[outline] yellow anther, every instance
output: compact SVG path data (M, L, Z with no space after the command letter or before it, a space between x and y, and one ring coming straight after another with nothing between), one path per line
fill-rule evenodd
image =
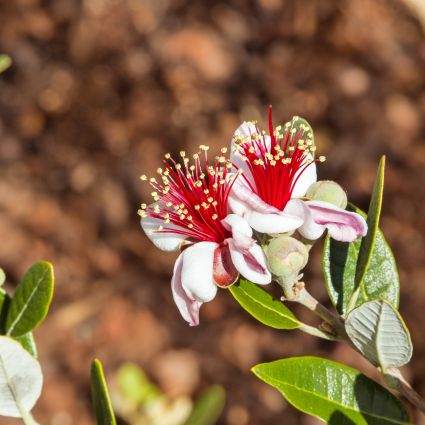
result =
M218 215L216 214L214 214L210 217L214 220L216 220L218 217Z
M320 162L322 162L326 161L326 157L324 156L320 156L319 159Z
M227 150L229 150L225 147L223 147L222 149L221 147L221 151L223 154L227 153Z
M147 180L147 176L144 174L140 176L140 178L142 181L146 181Z
M167 153L163 156L167 159L170 159L171 157L170 153Z
M188 226L188 228L193 228L194 227L192 223L189 223Z
M175 166L177 170L180 170L181 168L181 164L177 163Z
M207 200L208 202L212 203L214 199L213 197L208 197Z
M196 211L200 210L200 205L196 205L194 206L195 210L198 210Z
M185 151L180 151L180 155L183 159L185 157L186 153Z

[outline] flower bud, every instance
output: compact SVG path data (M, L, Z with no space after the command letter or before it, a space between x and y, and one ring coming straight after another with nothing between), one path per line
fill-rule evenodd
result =
M266 249L267 259L269 269L279 282L281 284L286 285L290 285L296 282L301 271L307 263L308 259L308 252L304 244L294 238L286 236L282 236L272 239Z
M345 192L340 185L335 182L327 180L322 181L318 181L310 186L307 192L306 197L314 200L327 202L344 209L347 205L347 196Z

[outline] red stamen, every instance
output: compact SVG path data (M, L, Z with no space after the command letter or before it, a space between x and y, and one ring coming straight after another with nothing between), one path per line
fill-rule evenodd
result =
M302 174L314 162L321 161L321 158L314 160L309 157L313 150L313 146L304 129L295 130L292 126L284 129L283 135L279 136L279 131L274 131L272 117L272 108L270 105L268 113L269 138L261 134L258 128L247 138L238 141L238 152L244 158L251 173L254 185L251 184L246 176L242 176L253 191L265 202L283 211L287 203L291 198L295 185Z
M162 220L163 224L155 232L183 234L198 241L210 241L220 243L232 235L224 227L220 221L227 216L227 205L230 191L236 177L230 176L228 165L223 157L218 158L214 165L208 165L207 146L200 146L205 155L202 162L199 153L194 156L194 162L191 166L183 151L181 153L183 164L178 163L167 154L164 163L164 170L159 170L162 183L157 182L156 179L150 179L150 184L156 190L152 194L156 203L146 207L139 213L144 217L148 216Z

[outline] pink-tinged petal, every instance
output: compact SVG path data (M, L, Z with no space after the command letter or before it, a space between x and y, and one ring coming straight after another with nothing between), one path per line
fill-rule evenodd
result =
M295 215L284 212L274 213L262 213L254 211L250 211L245 213L244 217L253 229L261 233L271 234L280 233L284 233L292 231L300 227L303 223L302 219Z
M232 187L231 193L231 197L236 198L240 201L245 204L247 209L254 210L263 213L268 213L279 212L279 210L263 201L260 197L253 192L243 180L242 176L239 176L234 183Z
M216 247L214 253L213 274L213 278L216 285L222 288L226 288L230 286L238 280L239 274L233 263L228 245L223 245Z
M367 231L367 224L364 218L358 214L353 212L350 212L323 201L307 201L306 203L311 213L314 222L327 228L331 237L336 240L346 242L351 242L358 238L366 235Z
M217 287L213 279L213 270L214 252L218 244L213 242L199 242L187 248L183 252L183 264L181 276L182 278L182 286L189 298L202 302L207 302L213 300L217 292Z
M271 282L271 275L267 268L265 255L262 249L258 244L254 244L249 250L240 250L236 245L232 239L227 239L233 264L235 267L243 277L255 283L262 285L267 284Z
M295 186L292 193L292 198L296 198L303 197L306 193L310 186L317 181L317 177L316 164L312 162L302 173L299 177ZM297 171L295 179L297 178L301 171L303 166L301 166L300 170ZM311 157L308 158L311 159Z
M177 259L174 267L174 271L171 283L172 292L174 301L178 308L182 316L191 326L195 326L199 324L199 310L202 304L202 302L193 299L188 296L183 288L182 283L183 252Z
M165 224L163 220L157 218L149 217L149 216L141 219L141 225L148 238L152 241L155 246L164 251L178 251L182 243L188 236L170 232L157 232L158 227L162 226L166 229L172 229L170 230L178 229L178 227L174 225L170 224Z
M304 237L311 240L315 240L319 238L324 233L325 229L322 225L316 223L313 219L312 213L304 201L297 199L291 199L288 203L285 208L285 213L291 214L299 217L302 222L302 226L297 229L300 234Z

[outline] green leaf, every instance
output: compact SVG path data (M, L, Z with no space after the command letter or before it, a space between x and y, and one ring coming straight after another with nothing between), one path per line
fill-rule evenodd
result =
M243 308L255 318L262 323L273 328L280 329L285 329L289 330L298 328L302 325L288 308L281 302L273 297L267 292L255 284L245 279L241 278L238 283L232 285L229 289L233 296Z
M193 409L189 417L183 425L214 425L219 418L224 408L225 400L225 392L221 386L211 386L204 391L195 402Z
M342 315L348 313L348 305L355 287L356 266L361 243L359 239L351 243L339 242L327 237L325 239L323 255L323 270L328 293L333 304ZM398 308L400 287L396 263L392 252L386 241L382 231L378 228L369 264L360 287L359 295L353 308L373 299L385 299ZM359 213L365 217L365 213L353 205L349 205L347 209Z
M32 333L30 332L21 336L15 337L14 338L15 340L19 342L24 349L36 359L38 359L38 353L35 340Z
M402 318L392 305L383 300L374 300L364 304L350 312L347 317L345 325L347 333L351 340L361 353L374 364L383 368L394 367L400 367L409 362L412 355L412 344L409 332Z
M22 279L16 289L8 310L6 322L6 334L14 337L23 335L31 331L43 321L48 312L53 293L54 285L53 268L51 264L47 262L38 262L31 266Z
M140 405L144 403L158 398L161 394L160 390L148 380L142 369L136 365L131 363L126 363L119 368L117 381L119 392L121 393L125 400Z
M11 300L9 295L7 293L3 288L0 288L0 334L5 334L6 330L6 321L7 315Z
M110 399L105 379L102 365L100 361L96 359L92 362L91 369L91 391L94 410L96 417L97 425L116 425L116 419L112 408Z
M354 369L332 361L316 357L295 357L258 365L253 368L255 375L267 383L278 389L293 407L333 425L348 425L353 423L357 425L403 425L410 424L408 414L402 403L386 389Z
M8 55L2 54L0 56L0 73L1 73L11 66L12 62L11 58Z
M382 204L384 182L385 162L385 156L383 156L380 161L374 184L370 203L367 216L368 231L366 236L362 238L357 263L355 277L355 290L350 300L348 310L351 310L356 304L357 299L362 288L361 287L365 274L370 263L374 245L375 244L378 227Z
M4 270L0 268L0 286L1 286L5 283L6 277Z

